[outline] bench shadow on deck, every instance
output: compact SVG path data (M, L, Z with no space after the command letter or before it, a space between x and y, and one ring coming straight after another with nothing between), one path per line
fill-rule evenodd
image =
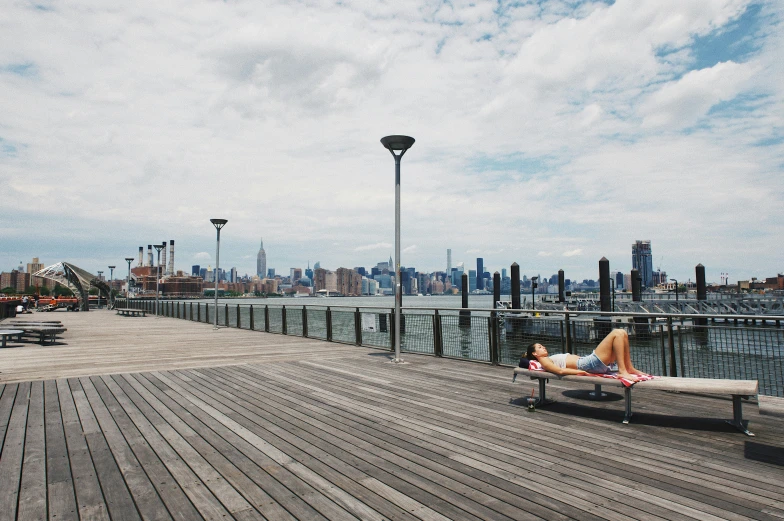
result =
M757 437L752 441L724 423L730 399L648 391L635 396L636 410L632 425L622 425L622 401L587 402L569 382L551 382L551 395L559 402L530 414L521 399L532 387L511 382L511 369L407 354L405 365L390 365L388 352L337 344L331 354L312 348L320 342L296 343L285 337L245 331L231 333L276 355L230 366L211 361L199 368L184 359L180 368L169 361L152 371L146 361L131 374L89 374L87 360L78 377L5 383L0 399L0 518L5 519L524 519L781 519L784 514L784 438L781 418L759 416L752 405L745 408ZM81 330L75 323L65 341L76 348ZM177 323L206 331L204 325L161 319L149 327ZM671 416L668 403L673 400L691 416ZM7 382L10 369L0 361ZM289 344L287 357L280 347Z

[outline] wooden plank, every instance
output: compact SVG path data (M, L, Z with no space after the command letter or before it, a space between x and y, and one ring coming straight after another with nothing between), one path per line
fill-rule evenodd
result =
M443 430L446 436L454 436L455 432L441 428L438 429ZM537 451L534 451L527 457L532 458L537 458ZM329 386L336 383L332 380L329 385L325 384L324 387L328 389L331 387ZM391 410L387 410L384 414L390 414L394 416ZM575 462L575 465L581 465L581 462L579 460ZM688 508L684 503L680 508L686 509ZM516 451L510 451L510 455L516 454ZM439 416L439 420L443 421L443 416ZM302 376L303 375L299 374L299 380L302 380ZM713 510L716 512L721 512L714 508ZM703 513L702 516L707 516L707 513ZM308 382L313 380L305 378ZM627 493L633 493L633 491L627 491ZM709 508L706 504L703 508ZM493 440L494 436L488 439ZM644 499L644 496L641 496L641 499ZM572 491L573 496L575 491ZM695 501L691 503L696 504ZM385 396L389 396L386 393ZM421 409L418 411L421 413ZM726 515L724 512L722 515ZM634 478L633 474L631 477ZM456 424L455 426L460 426ZM703 506L702 504L698 506ZM294 380L291 381L294 382ZM685 502L688 503L688 501Z
M214 418L247 441L275 462L282 465L305 481L312 484L320 480L307 469L303 468L281 451L253 432L233 420L217 409L202 401L204 395L197 398L194 394L186 393L185 397L196 406ZM329 518L353 518L352 514L340 506L343 492L334 488L326 488L314 486L324 497L317 495L308 498L314 508ZM325 500L327 496L336 502ZM156 377L161 378L160 373L155 373ZM351 501L348 497L345 501Z
M355 489L350 482L343 480L338 483L333 480L334 484L354 497L362 498L362 502L371 507L373 511L369 511L361 507L353 513L360 515L364 519L382 519L374 512L379 512L388 518L401 519L406 519L410 517L407 512L390 506L383 500L375 501L375 495L368 489ZM152 378L151 374L147 378L152 386L161 391L168 397L184 405L190 403L177 392L178 387L171 387L160 378ZM166 381L177 382L175 381L185 382L190 381L189 377L177 372L176 374L169 373L165 374ZM318 474L325 478L329 475L329 469L316 464L319 469ZM287 450L286 454L301 462L296 456ZM358 505L353 504L345 506L356 509ZM212 425L216 420L208 416L209 420ZM280 470L286 472L286 467L281 465Z
M170 429L166 423L124 379L129 377L115 376L105 380L113 394L158 457L181 487L201 516L207 519L228 519L231 515L206 485L169 444L164 436L157 429L165 430ZM117 391L122 388L122 392Z
M8 424L10 419L16 393L18 385L16 384L2 385L2 393L0 396L0 457L2 457L2 449L4 442Z
M370 476L381 477L382 481L389 483L394 483L393 488L403 491L407 495L448 517L468 519L476 517L476 512L483 512L490 516L490 511L483 506L462 498L443 487L439 483L429 482L425 483L416 475L403 468L395 468L393 473L373 465L364 464L362 460L358 459L354 461L358 468ZM263 425L265 420L259 413L258 409L248 403L242 403L235 406L242 410L242 417L232 413L232 420L255 433L255 425ZM233 409L231 402L221 398L227 394L210 385L209 380L202 377L200 388L210 386L212 391L211 396L206 396L195 387L190 387L188 390L209 402L211 406L216 408L222 405ZM278 446L281 442L277 436L274 440L276 450L281 450ZM494 517L501 520L505 517L495 512ZM196 372L191 371L192 379Z
M50 521L74 521L79 519L65 436L56 381L48 380L44 384L46 464L48 514Z
M120 499L125 502L121 508L135 508L138 512L138 516L144 519L172 519L157 491L153 485L97 392L89 378L80 378L80 383L91 412L98 424L101 436L96 436L96 449L109 452L106 457L111 456L115 465L109 465L110 471L109 478L116 481L118 477L115 468L119 473L121 478L127 488L128 495L123 494ZM107 486L113 488L119 485L105 480L98 470L104 490ZM81 416L82 401L80 397L76 403ZM111 510L112 501L110 498L110 512L114 519L115 515ZM133 506L126 504L129 498L132 502ZM95 453L91 447L94 460L96 460Z
M110 517L114 520L127 520L131 521L141 519L127 485L109 447L79 380L72 378L69 382L70 389L96 473L108 508Z
M31 385L27 382L18 386L11 415L8 424L2 452L2 458L0 458L0 521L16 519L18 499L24 453L25 433L27 423L28 403Z
M69 384L66 380L56 380L59 402L69 459L69 464L74 480L74 486L79 519L100 520L109 520L109 514L82 428L74 403Z
M247 476L255 476L259 485L263 485L264 489L298 519L325 519L315 510L305 502L314 494L313 489L290 473L284 468L253 447L244 440L186 401L185 405L189 407L180 417L187 422L189 416L198 420L209 427L215 434L211 436L210 440L216 448L221 447L221 451L227 454L235 451L245 457L245 460L236 457L231 460L243 469ZM172 402L177 403L171 397L164 395L160 400L166 400L167 405ZM254 470L253 466L257 466L258 471ZM141 385L141 380L137 383Z
M189 413L160 393L152 386L146 386L147 382L142 375L135 375L135 379L140 385L137 389L141 396L147 399L150 406L170 422L171 427L180 435L187 439L192 446L232 488L246 500L248 505L256 506L257 513L267 518L282 519L293 519L290 515L261 488L256 485L228 456L236 455L236 449L232 452L230 447L222 446L231 451L227 454L210 443L204 436L211 437L209 429L198 422L189 422L184 420ZM252 515L251 511L245 515Z
M46 519L47 515L47 503L45 431L43 382L32 382L28 410L21 484L19 494L17 519L35 521Z
M109 377L92 377L92 382L124 436L136 457L158 492L172 518L183 520L197 519L201 517L180 486L147 442L118 401L107 385L107 381L111 384ZM117 387L116 392L122 392Z

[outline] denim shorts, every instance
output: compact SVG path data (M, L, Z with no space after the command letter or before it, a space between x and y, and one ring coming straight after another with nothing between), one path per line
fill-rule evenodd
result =
M577 366L578 370L582 370L594 374L604 374L610 372L610 370L595 353L589 355L580 357L577 362Z

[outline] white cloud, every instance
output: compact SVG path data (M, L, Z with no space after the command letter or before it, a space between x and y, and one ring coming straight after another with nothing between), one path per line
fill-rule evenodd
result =
M563 252L562 256L566 257L570 257L579 256L583 254L583 250L579 248Z
M652 94L640 106L640 113L643 119L643 127L671 127L678 128L692 125L707 114L711 107L722 101L731 100L741 92L756 68L753 64L739 64L732 62L724 62L707 69L691 71L679 79L668 83Z
M199 252L194 255L193 256L193 260L196 261L207 261L211 260L211 256L209 253L205 252Z
M782 8L775 3L763 4L759 34L746 34L759 49L748 62L728 61L694 71L695 36L723 30L750 4L745 0L630 0L510 5L481 2L296 3L239 1L195 6L179 1L152 6L131 0L118 6L89 0L80 4L59 3L48 13L23 3L9 4L0 38L0 181L7 192L0 213L0 269L9 269L50 243L57 261L103 245L94 262L99 266L116 263L137 247L167 237L177 239L179 259L209 259L216 235L207 219L221 215L230 221L221 236L221 263L253 274L259 235L265 238L269 267L296 266L317 258L326 267L369 265L387 258L394 242L394 164L378 139L390 133L408 133L418 139L401 164L402 241L421 246L405 250L405 265L443 270L448 247L456 258L484 257L491 271L515 262L543 273L566 258L529 253L582 250L563 268L595 278L596 261L606 255L617 269L628 269L632 240L649 237L671 263L668 273L689 273L697 262L739 274L749 257L773 273L784 255L777 237L784 199L777 187L784 162L784 84ZM714 110L743 99L743 110ZM29 74L13 73L27 63Z
M542 257L549 257L553 255L553 253L548 251L539 251L537 254L537 256Z

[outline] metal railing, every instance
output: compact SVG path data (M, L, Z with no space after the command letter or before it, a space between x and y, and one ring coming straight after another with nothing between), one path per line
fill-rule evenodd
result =
M601 313L594 312L433 308L403 308L401 351L514 366L529 343L540 342L548 346L548 351L587 355L613 329L622 328L629 334L634 365L644 371L660 375L707 378L758 379L761 394L784 397L784 316ZM371 307L235 304L218 304L218 325L386 349L394 347L394 309ZM214 320L215 304L197 301L162 301L160 313L167 317L210 323ZM155 301L132 299L118 306L144 309L154 314Z

